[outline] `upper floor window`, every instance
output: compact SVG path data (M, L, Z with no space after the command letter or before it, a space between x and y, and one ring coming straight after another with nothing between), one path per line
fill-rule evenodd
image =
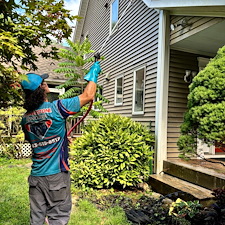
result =
M114 28L118 20L119 10L119 0L114 0L113 2L112 0L111 6L111 10L110 25L110 30L111 32L115 30L117 28Z
M117 77L115 81L115 105L122 105L123 99L123 77L121 76L119 77Z
M145 74L145 68L141 67L143 68L138 69L134 71L134 77L133 94L133 102L132 113L135 114L143 114L144 112L144 90L145 82L144 84Z

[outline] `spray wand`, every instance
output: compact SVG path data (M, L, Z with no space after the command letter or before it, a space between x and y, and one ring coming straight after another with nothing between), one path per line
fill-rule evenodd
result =
M135 0L130 0L127 6L121 15L121 16L118 20L116 24L114 26L111 32L108 37L107 37L100 50L94 55L95 61L95 62L99 60L100 60L101 53L104 47L111 36L115 30L122 18L125 14L127 10L130 6ZM88 108L86 112L82 118L73 126L72 127L68 132L67 135L69 137L72 131L84 120L89 113L91 109L93 104L93 100L91 100Z
M93 104L93 100L91 100L88 108L86 112L81 119L74 124L67 133L68 138L69 137L72 131L84 120L89 113L91 109ZM96 63L99 59L100 61L100 53L96 53L94 56L95 60Z

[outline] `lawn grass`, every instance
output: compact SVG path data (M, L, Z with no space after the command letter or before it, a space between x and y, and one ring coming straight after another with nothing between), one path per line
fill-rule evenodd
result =
M1 182L0 189L0 225L24 225L29 224L29 210L28 191L28 187L27 178L29 174L30 170L25 164L31 161L29 160L9 160L9 161L1 159L0 162L0 178Z
M131 223L128 223L123 210L119 207L116 207L108 209L104 211L100 211L91 203L88 200L84 199L78 202L78 206L73 208L70 221L68 225L128 225Z
M0 178L1 182L0 189L0 225L29 225L29 209L28 188L28 184L27 179L29 175L30 171L30 166L26 165L32 161L30 159L14 160L7 160L0 157ZM94 204L91 203L87 200L83 199L78 201L78 204L74 205L73 206L70 220L69 225L128 225L125 215L122 209L118 207L111 208L104 211L101 211L96 208Z

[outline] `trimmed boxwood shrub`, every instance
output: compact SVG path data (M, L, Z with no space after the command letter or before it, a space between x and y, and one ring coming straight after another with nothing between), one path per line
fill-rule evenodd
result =
M133 121L129 118L114 114L108 114L96 121L91 121L85 126L83 135L75 140L71 145L70 157L71 159L71 173L75 186L82 187L102 188L135 186L137 183L142 182L147 178L149 174L150 160L152 157L153 152L152 147L155 140L149 129L140 123Z

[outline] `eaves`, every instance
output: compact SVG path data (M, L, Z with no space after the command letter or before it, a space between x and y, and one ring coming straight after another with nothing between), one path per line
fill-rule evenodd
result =
M86 15L87 10L89 2L89 0L81 0L80 3L78 14L78 15L83 18L78 21L76 21L76 24L73 38L73 42L79 41L79 40L81 36L82 31L84 23L84 19Z
M143 0L148 7L151 8L163 10L166 10L170 12L170 15L177 15L196 16L204 16L221 17L225 17L225 0L172 0L174 1L166 0Z

